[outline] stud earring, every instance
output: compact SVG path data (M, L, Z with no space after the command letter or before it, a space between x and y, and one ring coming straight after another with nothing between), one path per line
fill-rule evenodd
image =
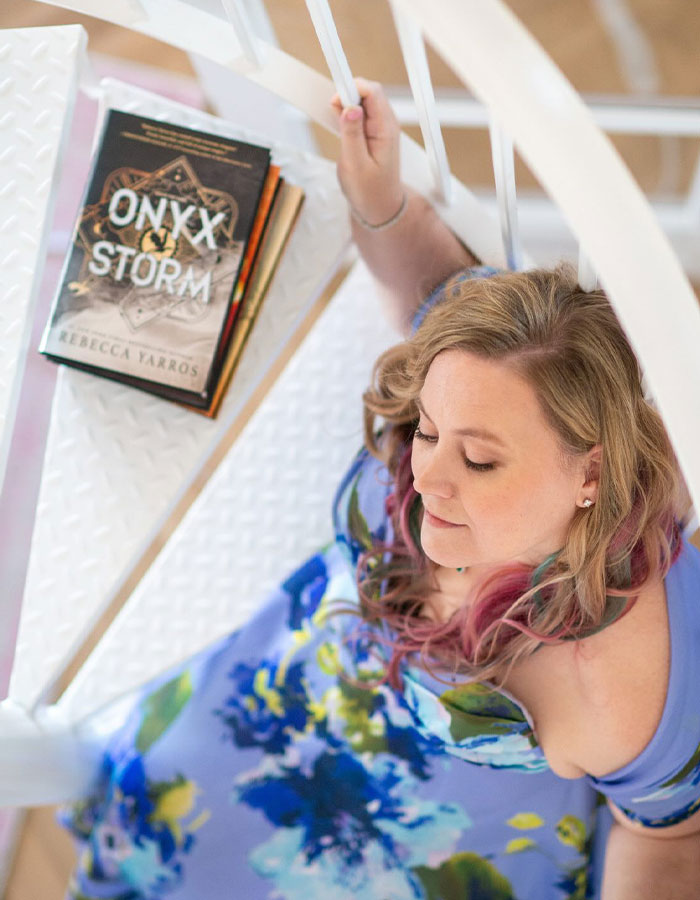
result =
M590 498L587 498L583 501L582 506L584 508L589 508L594 505L594 501Z

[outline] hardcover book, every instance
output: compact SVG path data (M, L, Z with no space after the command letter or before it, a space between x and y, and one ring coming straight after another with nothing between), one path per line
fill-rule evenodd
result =
M122 112L109 112L65 267L40 350L51 358L205 409L209 407L223 358L222 338L231 332L242 287L235 293L270 166L269 149Z
M260 251L262 238L268 226L271 212L277 193L284 181L280 176L280 166L270 165L263 187L257 212L246 248L229 310L222 331L214 366L218 376L235 325L238 319L243 298L248 288L251 271Z
M246 343L269 287L287 241L299 214L304 198L303 190L281 179L255 264L239 311L235 329L228 345L216 388L213 393L209 409L199 410L209 417L215 417L220 407L222 399L240 361Z

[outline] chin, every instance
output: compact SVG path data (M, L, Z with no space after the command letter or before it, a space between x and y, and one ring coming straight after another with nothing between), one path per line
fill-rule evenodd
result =
M442 567L455 569L474 565L467 558L467 554L451 548L440 546L440 542L435 540L431 536L421 533L421 545L423 552L427 558L435 564Z

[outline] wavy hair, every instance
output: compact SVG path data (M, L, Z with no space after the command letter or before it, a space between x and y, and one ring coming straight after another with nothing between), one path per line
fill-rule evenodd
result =
M689 505L674 453L659 415L643 394L640 366L603 291L583 292L570 266L555 269L501 274L485 279L466 279L459 272L441 290L441 294L412 338L386 351L375 364L372 386L364 394L365 440L371 452L385 461L395 481L390 507L395 536L391 547L376 546L362 556L358 568L358 582L364 618L385 621L393 631L388 679L397 684L400 662L415 653L431 668L436 664L484 679L502 679L516 661L532 653L540 644L587 637L625 613L649 581L665 575L680 549L679 521ZM573 514L564 546L535 570L518 563L489 577L446 622L435 622L424 602L434 584L433 567L420 548L421 499L414 489L409 447L418 419L417 399L431 363L438 353L448 349L464 351L508 365L531 385L566 457L571 458L602 445L599 488L594 507ZM378 440L378 417L391 425Z

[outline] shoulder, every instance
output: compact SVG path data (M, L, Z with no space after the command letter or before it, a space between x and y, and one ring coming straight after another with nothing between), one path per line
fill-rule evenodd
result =
M644 591L630 611L616 623L575 647L571 657L572 674L576 684L575 699L579 723L579 744L567 747L567 755L588 774L600 776L619 770L640 756L655 735L661 722L668 692L671 649L671 640L664 583L660 581Z
M538 737L553 769L565 777L576 777L586 774L601 780L634 764L636 780L647 770L655 770L660 783L673 776L673 767L681 769L700 745L700 695L693 687L700 674L700 552L686 545L664 582L659 581L644 592L628 614L598 634L581 641L543 648L524 664L524 689L532 696L524 698L535 718ZM664 764L670 768L665 776L660 772Z

